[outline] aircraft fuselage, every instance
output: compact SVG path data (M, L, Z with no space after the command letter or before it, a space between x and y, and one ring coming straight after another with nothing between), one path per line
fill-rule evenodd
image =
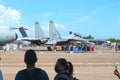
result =
M0 45L4 45L5 44L16 40L18 36L17 35L16 33L8 29L4 30L0 29Z

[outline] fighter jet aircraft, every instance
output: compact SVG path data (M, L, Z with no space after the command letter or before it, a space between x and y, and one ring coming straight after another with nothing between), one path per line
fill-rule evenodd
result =
M81 38L81 36L75 33L74 34L71 32L70 31L70 35L66 37L62 38L61 37L57 29L56 28L56 27L53 21L51 20L49 23L49 32L50 38L46 44L50 46L47 47L48 50L64 50L64 47L62 46L70 46L72 44L85 42L84 43L88 42L86 40Z

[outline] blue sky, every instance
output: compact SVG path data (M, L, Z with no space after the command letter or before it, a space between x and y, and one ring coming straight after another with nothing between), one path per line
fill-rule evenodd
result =
M83 36L91 35L95 37L97 39L102 39L111 38L116 38L120 39L120 0L23 0L25 1L17 0L1 0L0 3L2 5L4 5L4 7L14 9L19 12L19 18L17 15L16 23L19 23L19 26L23 26L29 28L30 30L28 31L29 35L34 36L33 30L35 21L39 21L40 24L47 36L48 36L48 24L49 20L53 20L56 24L61 36L67 36L70 30L71 31L76 32L81 34ZM14 17L16 17L15 15ZM12 22L14 22L13 20Z

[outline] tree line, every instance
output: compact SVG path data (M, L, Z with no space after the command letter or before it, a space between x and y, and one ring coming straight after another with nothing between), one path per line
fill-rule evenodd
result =
M106 41L115 42L116 43L120 43L120 39L113 38L110 38L106 39ZM94 39L94 37L90 35L86 36L84 36L83 39L85 39L89 40Z
M119 43L120 43L120 39L110 38L108 39L105 40L112 42Z

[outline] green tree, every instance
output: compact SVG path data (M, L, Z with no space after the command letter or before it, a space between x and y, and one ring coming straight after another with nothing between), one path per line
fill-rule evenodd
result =
M94 39L94 36L93 38L90 34L89 36L84 36L83 39Z
M108 39L107 40L107 41L114 42L116 42L116 39L114 38L110 38Z
M117 39L116 42L119 43L120 43L120 39Z

